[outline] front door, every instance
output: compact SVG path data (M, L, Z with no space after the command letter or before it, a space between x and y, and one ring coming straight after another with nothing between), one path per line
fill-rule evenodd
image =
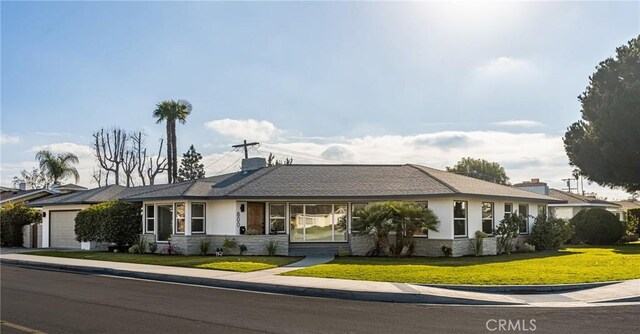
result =
M247 205L248 208L247 213L247 231L253 230L258 234L264 234L265 228L265 203L249 202Z

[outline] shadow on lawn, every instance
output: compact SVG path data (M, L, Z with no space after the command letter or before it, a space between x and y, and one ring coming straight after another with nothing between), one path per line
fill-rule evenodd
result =
M572 251L566 250L554 251L551 250L547 251L541 251L530 253L520 253L504 254L493 256L480 256L482 257L469 256L453 258L435 257L421 257L399 258L375 257L357 257L337 258L332 264L375 265L387 265L391 266L400 265L422 265L452 267L459 267L499 263L506 263L516 261L531 260L555 257L560 257L581 253L578 251Z

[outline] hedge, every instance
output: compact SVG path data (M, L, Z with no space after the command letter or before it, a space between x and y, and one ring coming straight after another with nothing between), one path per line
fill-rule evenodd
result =
M604 209L598 208L592 208L581 211L570 220L575 232L574 237L572 241L579 243L596 244L612 244L618 242L625 232L626 226L623 222L619 221L617 217L612 213Z
M9 201L0 211L0 244L4 247L23 247L23 241L22 226L33 223L40 223L42 220L42 216L41 212L35 209L24 206L25 205L21 203L16 204Z
M140 204L117 201L110 201L91 206L79 212L75 220L75 231L77 240L83 242L89 241L113 243L117 246L125 246L133 244L138 236L142 231L141 221L142 221Z

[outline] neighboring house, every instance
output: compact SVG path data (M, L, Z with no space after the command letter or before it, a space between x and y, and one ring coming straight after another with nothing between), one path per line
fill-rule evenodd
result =
M395 200L418 202L430 208L440 220L439 231L416 237L415 255L442 255L441 246L447 245L453 248L454 256L472 254L473 250L470 240L480 229L490 234L505 214L519 212L529 216L521 231L524 236L529 233L537 212L546 212L547 205L560 201L551 197L418 165L283 165L267 167L263 158L243 159L243 171L174 184L134 187L110 186L44 199L31 204L43 208L44 247L64 247L90 249L98 246L90 243L78 243L73 232L74 218L78 211L92 204L114 199L141 203L143 208L143 234L147 240L162 244L170 242L189 254L198 253L198 243L204 239L212 240L214 248L221 247L225 237L234 237L238 244L246 244L249 254L264 254L267 242L275 242L279 245L277 254L290 255L317 253L337 253L340 247L357 255L364 255L371 245L369 239L356 237L351 228L356 210L372 202ZM495 238L487 238L488 254L495 254Z
M60 185L55 185L50 188L52 189L27 189L26 183L21 183L18 188L13 188L1 187L0 198L0 208L9 202L16 203L23 203L27 204L32 201L49 197L61 194L86 190L87 188L74 184Z
M619 205L619 209L618 207L615 211L611 211L619 217L621 221L627 221L627 214L628 210L636 209L640 209L640 201L634 198L631 199L619 201L614 202L614 203Z

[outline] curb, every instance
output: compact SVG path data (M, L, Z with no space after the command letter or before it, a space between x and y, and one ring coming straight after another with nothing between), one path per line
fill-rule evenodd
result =
M404 303L477 305L499 306L512 305L527 305L523 303L516 302L510 303L436 296L432 295L415 293L400 293L356 291L319 288L299 287L262 283L236 281L211 278L204 278L163 274L104 268L88 267L77 265L67 265L7 259L0 259L0 263L4 264L44 269L52 269L87 274L107 275L132 278L206 286L242 290L289 295L341 299L361 301Z
M600 287L622 282L623 281L610 281L606 282L583 283L575 284L540 285L457 285L435 284L418 284L418 285L452 290L485 293L504 293L527 294L540 294L577 291L582 290Z

